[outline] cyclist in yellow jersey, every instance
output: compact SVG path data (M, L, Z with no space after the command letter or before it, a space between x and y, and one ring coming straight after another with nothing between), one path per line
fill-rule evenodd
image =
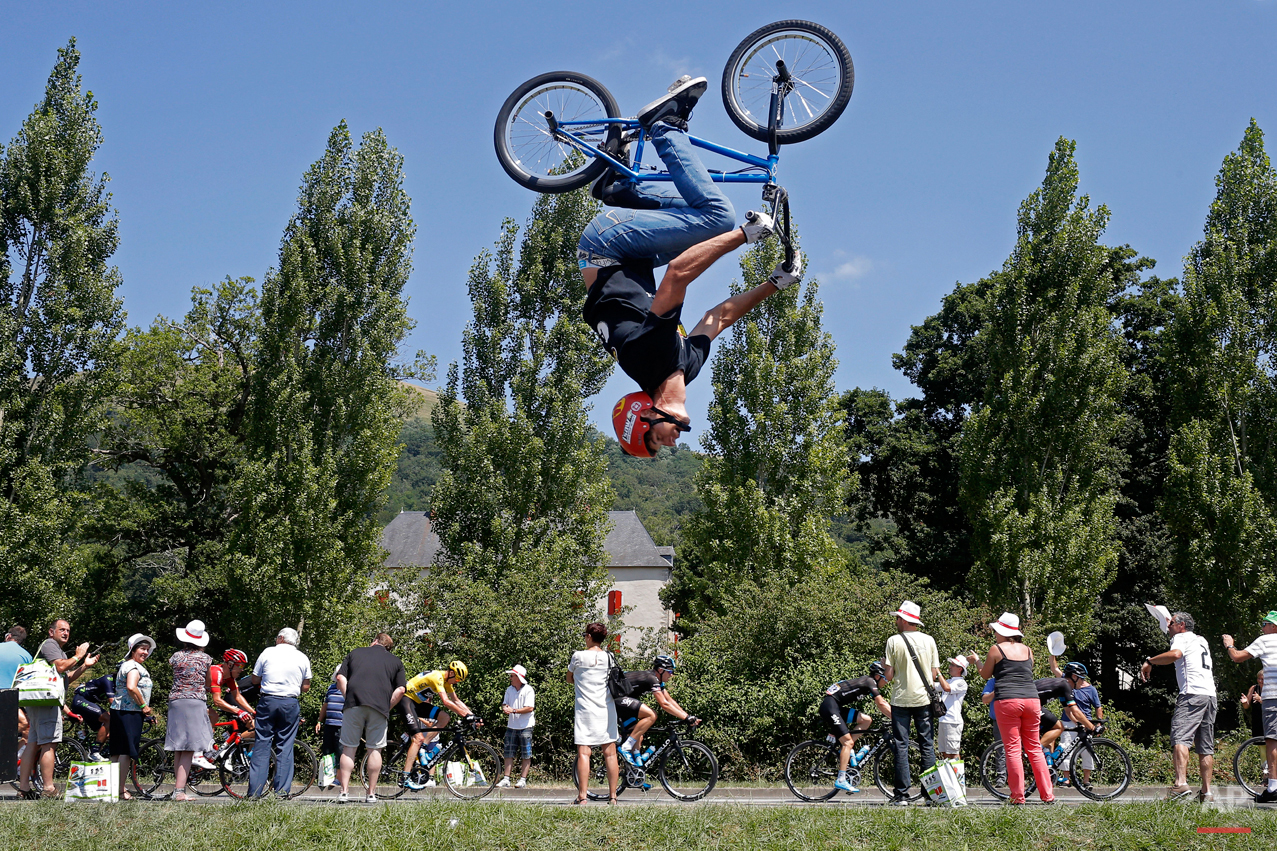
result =
M464 681L468 675L468 667L457 659L448 668L419 674L408 681L405 695L399 703L404 714L412 737L407 751L404 769L404 785L411 790L433 785L433 780L419 785L411 779L411 770L421 746L438 747L432 744L438 735L437 730L446 726L452 717L450 712L469 719L474 713L457 697L454 686Z

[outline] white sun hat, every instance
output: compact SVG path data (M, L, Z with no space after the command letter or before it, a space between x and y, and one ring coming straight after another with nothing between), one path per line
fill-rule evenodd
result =
M1047 636L1047 649L1050 654L1058 657L1065 652L1066 646L1063 633L1059 631L1054 631Z
M513 669L506 670L505 673L509 674L513 674L519 678L524 684L527 684L528 680L526 668L523 665L517 664L511 668Z
M903 619L907 622L918 625L923 625L920 615L920 607L914 601L905 600L894 614L895 616Z
M1168 609L1164 606L1145 603L1146 609L1156 618L1163 633L1168 633L1170 619L1171 615Z
M949 664L957 666L965 672L970 664L969 660L965 656L958 655L948 660Z
M988 625L997 633L1005 637L1024 637L1020 629L1020 621L1019 616L1009 612L1004 612L997 621Z
M191 620L185 628L175 630L177 638L181 641L201 648L207 645L210 638L206 630L204 622L200 620Z

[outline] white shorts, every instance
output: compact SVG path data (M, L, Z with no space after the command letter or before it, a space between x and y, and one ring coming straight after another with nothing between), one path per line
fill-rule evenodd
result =
M936 751L940 753L947 753L960 754L961 739L964 725L941 721L938 725L936 740Z

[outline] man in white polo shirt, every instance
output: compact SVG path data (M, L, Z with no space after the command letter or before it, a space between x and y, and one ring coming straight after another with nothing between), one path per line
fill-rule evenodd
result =
M1277 803L1277 611L1269 611L1262 620L1262 633L1245 650L1238 650L1232 636L1227 634L1222 636L1224 646L1232 660L1239 663L1255 658L1260 659L1263 665L1264 687L1261 695L1262 715L1268 768L1267 775L1267 787L1253 800L1261 804Z
M1167 633L1171 638L1170 650L1145 659L1140 672L1142 681L1149 681L1153 665L1174 664L1179 692L1171 723L1171 739L1174 775L1174 781L1166 796L1168 800L1183 799L1193 791L1187 784L1187 765L1190 746L1198 753L1202 786L1197 799L1203 803L1211 801L1210 780L1213 767L1214 741L1217 701L1210 650L1205 639L1194 632L1196 621L1186 612L1174 612L1167 625Z
M299 695L310 688L312 673L309 658L297 648L299 637L296 629L284 628L278 633L275 646L263 650L254 664L252 682L261 689L257 704L256 726L257 740L253 750L250 765L248 796L255 797L263 795L268 777L270 757L274 754L276 765L273 788L277 795L287 796L292 784L294 769L293 749L300 722Z

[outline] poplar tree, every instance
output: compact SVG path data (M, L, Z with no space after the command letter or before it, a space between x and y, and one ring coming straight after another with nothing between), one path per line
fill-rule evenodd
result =
M1126 418L1121 405L1127 380L1121 340L1107 305L1111 297L1126 285L1128 249L1111 250L1098 243L1110 215L1105 206L1091 210L1088 196L1077 196L1078 178L1074 143L1060 138L1052 152L1043 184L1020 205L1017 244L1001 270L988 280L987 323L980 333L988 361L984 399L962 431L960 446L961 498L972 523L973 566L970 589L994 607L1004 606L1042 623L1066 627L1074 645L1085 646L1093 631L1096 600L1112 580L1119 552L1114 512L1125 459L1116 444Z
M680 625L689 632L700 618L721 609L730 587L745 582L793 585L816 570L845 566L846 560L829 531L829 518L842 512L849 485L841 403L834 389L835 343L822 326L823 306L818 299L818 281L811 279L766 299L717 341L712 367L714 393L702 442L708 454L694 484L702 505L683 527L684 554L664 598L680 616ZM784 252L776 239L757 244L741 256L742 282L733 281L732 292L738 293L763 283Z
M324 155L304 174L298 206L283 235L278 266L264 281L260 303L261 318L249 404L244 464L234 488L237 507L229 587L236 606L227 615L233 634L261 640L260 631L286 625L318 627L320 643L337 625L335 614L363 593L370 573L383 561L376 515L398 454L398 436L407 401L398 383L397 349L411 326L402 292L410 273L414 226L403 185L402 158L379 130L365 134L357 148L344 121L331 132Z
M80 559L70 541L76 524L77 498L71 489L73 475L87 460L89 439L104 426L104 404L113 387L124 312L116 292L121 276L108 262L118 245L118 223L106 189L107 175L95 176L89 166L103 139L92 92L83 91L78 66L80 56L73 38L59 53L44 94L6 150L0 148L0 617L38 624L63 605L82 574Z
M1277 353L1277 175L1264 148L1262 131L1252 118L1237 151L1226 156L1216 180L1217 192L1206 219L1203 239L1194 246L1185 263L1183 293L1172 327L1177 364L1169 474L1163 510L1174 539L1173 587L1186 607L1198 618L1202 635L1237 630L1237 624L1257 624L1259 615L1272 607L1272 595L1277 589L1277 523L1273 517L1277 498L1277 385L1272 372Z

